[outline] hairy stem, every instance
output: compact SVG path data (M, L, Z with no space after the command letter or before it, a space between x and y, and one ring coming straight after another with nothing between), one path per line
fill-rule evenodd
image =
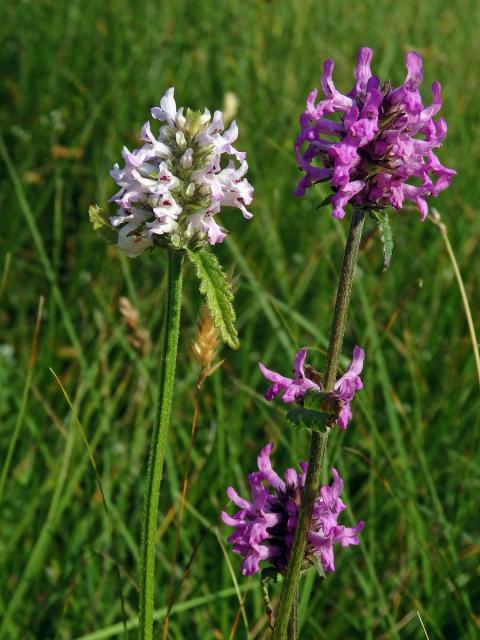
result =
M297 589L293 602L288 625L288 640L297 640L298 636L298 584Z
M191 432L184 472L182 493L179 506L175 534L175 546L171 564L171 568L169 590L167 602L167 612L165 616L163 628L163 640L167 640L169 628L169 617L174 601L175 568L180 546L180 532L183 519L184 510L189 484L189 480L191 459L199 413L199 403L201 387L204 380L204 371L202 369L197 382L195 395L194 408L194 414L192 423Z
M167 440L173 394L180 323L182 283L183 254L169 250L168 255L168 279L164 341L161 364L157 415L152 435L144 498L144 506L142 530L139 629L139 640L153 640L153 623L155 575L155 537L157 525L157 514L165 451Z
M319 492L323 462L328 434L312 431L308 468L295 538L291 553L286 577L284 582L278 607L272 640L285 640L290 619L293 604L296 596L299 578L305 551L306 542L315 500ZM365 218L364 211L354 211L346 244L331 329L327 357L324 386L327 392L333 391L342 347L355 267Z

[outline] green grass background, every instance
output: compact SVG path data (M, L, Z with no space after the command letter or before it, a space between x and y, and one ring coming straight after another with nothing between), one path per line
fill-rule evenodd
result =
M112 537L85 447L63 395L48 368L52 367L67 389L92 448L118 536L118 552L128 619L136 617L140 526L146 458L154 410L167 259L160 252L129 261L105 246L90 231L86 213L90 202L104 203L116 187L107 173L125 144L133 146L148 110L172 84L180 104L221 109L226 90L239 98L240 149L247 151L255 194L253 221L246 223L235 210L221 214L231 238L216 251L236 282L240 351L222 350L223 367L207 381L202 392L191 489L181 537L177 579L199 544L171 621L171 639L230 638L239 605L233 578L245 593L245 619L240 618L235 638L267 638L258 578L243 579L238 556L223 557L227 531L217 517L226 504L225 488L231 483L245 491L246 473L254 469L257 452L267 440L277 443L273 461L280 471L307 455L308 439L285 426L282 406L264 403L257 360L287 373L296 347L310 345L310 362L322 368L347 222L334 222L326 210L314 210L324 194L320 189L299 200L291 195L299 175L291 148L307 92L318 85L324 58L334 57L336 85L349 90L357 47L367 45L375 48L374 71L398 84L404 76L403 55L413 47L425 56L425 99L433 79L441 80L449 132L440 159L460 174L438 201L461 269L476 321L479 310L479 116L480 12L476 1L301 1L123 0L17 1L0 8L0 125L5 144L0 173L0 332L0 465L19 430L0 502L0 604L2 640L121 638L121 608L112 555ZM348 357L355 342L366 348L365 387L355 404L355 418L346 433L332 433L327 463L338 467L346 479L344 523L366 520L360 546L336 551L336 572L324 583L312 573L305 579L300 609L302 639L415 639L424 637L417 610L431 639L480 638L479 531L479 395L472 349L457 284L438 229L411 213L392 216L396 245L391 270L383 274L378 237L364 243L355 284L344 353ZM198 368L188 354L201 303L191 268L186 277L177 386L160 509L157 606L164 606L174 540L173 515L178 499L193 412L194 389ZM128 295L153 339L153 351L144 357L132 345L117 306L120 295ZM28 365L40 295L45 297L36 362L29 387ZM76 150L82 157L58 158L52 153L55 144ZM11 161L9 173L5 165L5 148Z

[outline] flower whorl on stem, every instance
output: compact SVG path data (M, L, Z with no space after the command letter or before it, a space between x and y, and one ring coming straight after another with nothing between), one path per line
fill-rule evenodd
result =
M222 511L221 518L224 523L234 528L234 532L229 536L233 551L242 555L244 559L242 569L244 575L250 575L259 571L259 563L265 559L278 572L285 573L297 525L299 508L302 498L308 465L304 462L300 462L301 474L291 467L284 472L284 480L273 470L270 459L273 444L267 444L260 452L258 458L258 472L249 473L248 479L251 497L250 501L240 497L232 486L228 488L227 495L240 510L232 516ZM358 534L364 527L364 522L360 521L353 527L346 527L338 524L338 516L347 507L339 497L343 489L343 481L337 471L332 467L333 483L322 487L315 502L304 559L305 569L317 558L325 572L334 572L334 560L333 545L338 543L343 547L359 544Z
M303 348L297 352L294 362L293 373L293 379L284 376L267 368L263 363L259 363L259 367L263 376L272 383L265 393L265 399L269 401L281 393L281 399L287 404L295 402L301 404L307 391L323 391L321 376L314 368L306 364L307 349ZM357 345L354 349L352 359L347 370L343 376L336 381L331 397L338 407L333 421L345 431L352 417L351 406L355 393L364 387L360 377L363 367L365 352Z

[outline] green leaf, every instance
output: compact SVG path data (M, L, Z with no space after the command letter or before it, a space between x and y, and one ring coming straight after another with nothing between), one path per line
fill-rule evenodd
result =
M96 205L91 205L88 211L89 219L93 229L102 239L109 244L113 244L117 242L118 234L114 227L110 223L106 214Z
M261 570L261 579L262 583L265 583L271 581L275 583L282 579L282 574L278 570L273 567L267 567Z
M314 208L318 209L328 205L331 203L332 198L334 194L331 194L327 196Z
M322 564L320 560L314 556L312 560L312 564L316 569L318 574L321 579L326 579L326 574Z
M200 281L200 291L205 297L208 309L216 327L220 332L223 341L233 349L239 349L239 342L235 322L235 312L232 304L233 300L232 288L215 255L205 249L194 251L187 249L186 253L193 264L197 275Z
M331 393L320 391L308 390L304 397L304 407L300 407L290 410L287 414L287 419L291 426L298 428L304 428L316 431L323 432L337 420L340 407L338 399Z
M304 408L296 408L289 411L288 412L286 417L291 426L298 428L304 428L315 431L324 432L328 424L332 422L332 415L318 411Z
M333 416L337 416L340 410L340 405L338 400L333 393L329 392L321 391L311 389L306 391L304 398L304 407L307 409L316 411Z
M394 247L393 235L388 212L386 211L376 211L373 215L377 222L381 240L384 258L384 271L386 271L390 265L391 260Z

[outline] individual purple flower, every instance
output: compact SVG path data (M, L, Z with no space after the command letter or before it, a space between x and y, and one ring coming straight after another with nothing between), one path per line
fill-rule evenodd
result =
M110 224L117 232L117 246L132 258L148 248L158 244L179 249L208 243L215 244L223 241L227 232L214 219L223 207L237 207L247 220L253 216L247 209L253 198L253 188L245 177L248 167L244 154L232 146L238 135L238 127L234 121L225 132L221 111L216 111L212 117L207 109L203 113L177 107L174 97L174 89L170 88L161 99L160 106L151 109L152 117L162 123L157 138L152 132L150 122L146 122L141 131L143 146L130 152L125 146L122 153L124 166L115 165L110 174L121 189L110 199L119 207L117 214L110 218Z
M306 392L310 390L321 392L323 389L320 374L309 365L305 365L306 355L306 349L302 348L296 355L294 362L293 379L285 377L278 373L271 370L259 362L259 367L263 376L272 383L265 393L266 400L270 401L277 395L282 394L281 398L285 403L302 402ZM336 423L345 430L352 416L351 405L355 392L362 389L363 385L360 375L363 368L365 353L359 346L355 346L351 363L343 376L336 381L332 395L338 406L338 413Z
M231 516L224 511L220 516L225 524L234 528L234 532L228 538L234 552L243 556L242 571L245 576L258 572L260 562L265 561L278 572L285 573L294 539L308 465L304 462L299 462L301 473L292 468L287 469L284 474L284 480L273 470L270 459L272 444L268 444L260 452L258 459L258 472L251 473L248 477L250 500L242 499L232 486L228 488L227 495L240 510ZM346 527L338 524L338 517L346 507L340 498L343 488L343 482L337 471L332 467L333 483L322 487L315 503L307 540L304 559L304 568L308 568L316 558L325 572L334 572L334 560L333 545L337 543L344 547L360 544L357 534L364 528L364 522L360 521L353 527Z
M320 391L319 386L312 380L306 377L304 367L306 356L306 349L302 348L295 356L293 372L294 378L290 379L270 370L261 363L259 363L260 370L264 377L272 383L265 394L265 398L270 401L279 393L283 393L282 400L286 403L294 402L302 398L309 389Z
M335 87L332 78L334 64L332 60L325 61L321 84L325 98L316 104L317 90L312 91L307 98L306 108L300 117L300 133L295 142L295 152L298 165L305 173L297 185L296 195L302 196L308 187L319 182L329 182L333 191L331 198L334 217L343 219L348 202L358 209L369 210L383 209L390 206L400 210L405 200L414 201L423 222L428 212L426 198L437 195L448 187L456 172L442 165L432 149L442 146L448 127L443 119L433 120L442 106L439 82L434 82L432 86L433 100L430 106L424 107L419 90L423 77L422 59L418 53L411 52L406 55L407 76L403 84L395 89L387 81L381 86L379 78L371 74L370 64L373 53L370 48L360 48L355 69L355 84L347 95L340 94ZM340 114L340 120L331 120L328 116L334 113Z
M355 393L363 388L363 383L360 377L360 373L362 372L365 353L359 346L355 346L352 359L346 372L335 384L334 389L334 395L340 402L340 410L337 423L342 429L346 429L352 416L351 409L351 403L354 397Z

